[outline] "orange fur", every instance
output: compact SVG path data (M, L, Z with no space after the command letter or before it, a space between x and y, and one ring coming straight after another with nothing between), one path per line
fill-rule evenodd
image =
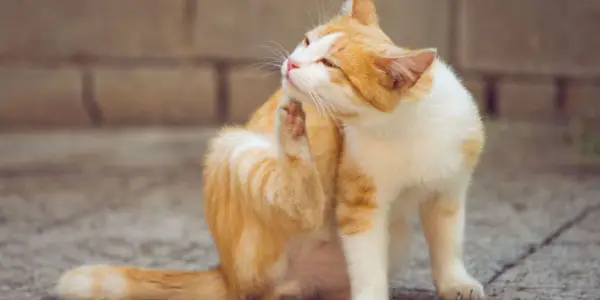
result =
M377 205L374 198L376 188L371 179L366 176L361 172L356 164L349 160L341 160L345 162L340 165L337 184L337 200L338 198L336 213L339 228L341 232L348 235L357 234L369 230L372 225L372 214Z
M470 168L474 168L477 164L484 147L484 139L483 132L479 131L474 133L468 138L462 142L462 150L463 158L466 165Z
M310 149L310 157L291 151L279 155L273 143L277 134L277 116L282 113L279 103L283 95L279 90L256 112L244 128L224 128L212 142L205 160L204 179L204 199L206 218L219 253L220 267L206 271L174 271L141 269L132 267L94 266L71 270L63 275L58 286L59 295L64 299L95 299L111 295L107 288L94 287L82 298L75 286L82 278L97 285L103 282L108 274L122 281L122 293L113 299L128 300L158 298L183 300L204 299L245 299L249 297L273 299L286 294L308 297L318 294L325 299L347 299L349 290L344 257L335 233L333 203L339 158L341 136L336 123L319 115L314 107L306 106L306 131ZM264 138L265 148L248 148L244 152L244 137Z

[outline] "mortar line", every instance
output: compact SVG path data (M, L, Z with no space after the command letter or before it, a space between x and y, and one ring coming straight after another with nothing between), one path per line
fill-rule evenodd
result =
M592 213L600 209L600 205L591 205L586 207L583 211L578 214L564 223L554 231L542 239L540 243L534 246L530 246L527 251L511 262L504 264L501 269L496 272L484 285L486 287L495 282L499 278L510 270L522 264L526 260L540 250L551 244L569 229L580 223Z
M81 85L82 87L81 94L82 92L81 99L83 107L87 114L93 126L97 126L102 125L104 118L101 110L95 98L94 83L94 79L92 71L86 68L82 72L82 80Z
M555 97L555 105L557 110L561 113L563 113L565 109L567 99L567 95L568 83L567 79L563 77L556 77L554 81L555 86L556 90Z
M228 64L222 63L217 63L214 68L215 68L217 78L216 82L217 86L217 101L215 109L216 109L215 113L217 118L217 122L220 124L227 122L229 113L230 98L229 87L230 87L229 76L230 69Z
M265 59L247 57L204 56L192 55L186 55L177 57L169 56L154 57L146 56L131 57L115 56L74 55L63 57L55 57L45 58L25 56L4 55L0 54L0 66L50 68L59 68L79 66L94 67L98 66L103 67L126 68L135 67L163 67L167 68L178 67L195 67L210 66L216 64L226 64L232 67L240 67L265 62ZM460 67L457 66L456 70L460 69L461 76L504 77L514 80L531 81L538 81L551 80L558 77L563 78L568 78L569 82L582 82L600 86L600 74L587 74L583 75L565 74L558 74L534 72L512 71L493 71L485 69L479 69Z
M486 114L494 118L498 117L499 113L498 112L497 86L498 78L491 76L483 76L484 85L485 103Z

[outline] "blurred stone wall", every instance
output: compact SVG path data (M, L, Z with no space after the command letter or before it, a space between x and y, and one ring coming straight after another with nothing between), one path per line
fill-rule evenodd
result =
M262 46L276 47L272 41L278 42L286 49L292 49L308 28L338 11L341 0L0 0L0 127L15 127L161 125L206 125L243 121L277 86L279 78L272 68L261 69L255 65L275 55ZM600 0L377 0L382 26L398 45L413 47L437 47L441 55L459 72L485 112L491 116L515 120L556 120L600 112Z

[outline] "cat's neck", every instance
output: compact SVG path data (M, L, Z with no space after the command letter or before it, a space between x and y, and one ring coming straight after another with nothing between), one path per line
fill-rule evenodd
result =
M442 60L437 60L432 67L433 81L430 91L421 99L416 101L412 100L406 101L399 99L399 104L392 112L386 113L378 112L351 123L345 124L346 131L356 135L367 135L373 138L384 139L394 139L427 135L438 126L444 126L448 123L452 123L454 118L464 115L471 115L478 116L470 95L450 68Z

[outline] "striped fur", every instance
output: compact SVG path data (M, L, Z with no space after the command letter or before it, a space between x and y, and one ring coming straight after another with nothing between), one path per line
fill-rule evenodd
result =
M206 299L210 300L259 298L274 299L284 295L311 297L318 293L326 299L347 299L349 288L344 258L339 241L334 233L332 203L340 141L340 137L336 124L322 117L311 107L306 107L307 115L298 102L286 100L281 92L277 92L254 115L245 128L224 128L212 141L205 160L204 179L204 202L207 221L219 252L220 266L211 270L191 271L154 270L122 266L85 266L68 271L60 278L57 290L59 297L66 300L85 300L89 299L126 300L158 299L189 300Z

